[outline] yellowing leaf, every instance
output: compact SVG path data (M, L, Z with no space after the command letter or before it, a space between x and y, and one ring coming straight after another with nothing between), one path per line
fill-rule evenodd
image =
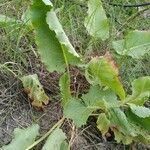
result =
M146 54L150 52L150 31L142 31L134 30L136 31L132 31L127 34L123 40L115 41L113 42L113 46L117 53L121 55L127 55L132 57L133 58L139 59L140 58Z
M122 142L123 144L127 145L132 143L133 139L133 137L125 135L118 131L119 130L114 130L115 139L117 142L118 143Z
M33 4L30 8L31 20L35 33L36 42L38 47L38 51L41 57L42 62L43 62L48 70L48 71L52 72L54 71L63 72L65 71L66 63L76 65L80 62L80 58L78 54L75 51L73 47L69 41L65 33L62 28L61 24L60 24L56 15L52 8L52 5L50 1L46 0L33 0Z
M101 113L98 118L97 123L97 127L102 133L102 135L105 135L108 131L110 126L110 122L107 117L105 113Z
M96 38L101 38L103 40L107 40L105 39L109 38L109 23L104 10L102 4L101 0L89 0L88 3L88 15L86 19L85 20L85 26L90 35L91 35Z
M44 90L40 82L39 82L37 74L33 74L35 75L30 75L22 77L21 80L23 84L24 90L28 95L29 97L32 101L32 105L36 107L43 107L43 104L47 105L49 101L49 97L45 94Z
M98 57L92 58L92 59L89 63L86 69L86 77L88 81L92 84L98 84L106 86L113 90L114 92L118 94L121 99L124 99L125 97L125 92L121 83L118 76L119 76L117 67L112 59L111 60L109 55L109 58L107 55L103 57Z
M39 127L36 123L36 125L33 125L29 127L26 129L20 129L16 128L14 131L14 138L11 142L11 143L7 145L2 147L2 150L24 150L29 146L35 141L36 136L38 136Z

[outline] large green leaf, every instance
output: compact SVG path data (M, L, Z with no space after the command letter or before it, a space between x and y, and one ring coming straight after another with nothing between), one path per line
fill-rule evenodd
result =
M110 89L104 90L100 89L100 87L98 86L91 86L88 93L86 94L84 94L82 95L82 99L87 106L95 106L101 108L103 110L107 109L107 107L110 107L117 106L117 97L114 92L113 93Z
M134 30L136 31L132 31L127 34L123 40L115 41L113 42L113 46L117 53L121 55L128 55L134 58L135 58L139 59L140 58L147 53L149 53L150 49L150 31L142 31Z
M35 31L35 35L36 41L38 47L38 51L41 57L42 62L46 65L47 69L51 72L56 71L60 72L64 72L66 64L70 63L75 65L79 63L80 59L78 54L75 51L68 39L62 28L61 24L60 24L56 15L52 8L53 7L51 2L47 0L33 0L33 3L31 7L30 6L31 20L32 24Z
M21 80L23 84L24 90L28 95L32 102L32 105L38 107L42 107L44 103L46 105L47 105L49 101L49 97L46 95L42 85L41 84L38 79L38 78L37 74L32 74L34 75L30 75L24 76L22 77Z
M97 84L104 85L110 88L119 95L121 99L124 99L125 97L125 92L121 83L118 76L119 76L118 70L113 61L108 57L104 57L106 56L102 57L98 57L92 58L92 59L89 63L86 69L86 77L88 81L92 84Z
M132 91L133 91L132 95L127 98L127 100L128 102L140 105L142 105L146 102L144 101L147 101L150 94L150 77L148 76L144 77L141 77L133 81L132 86Z
M63 107L67 102L68 104L68 102L71 98L70 83L70 79L67 73L66 73L62 75L59 82L59 85L62 97L62 101Z
M81 101L77 99L73 99L67 103L64 108L64 114L66 118L68 118L72 119L77 127L82 127L80 126L85 125L88 118L93 111L97 109L95 108L89 108L84 104L80 102Z
M142 118L150 117L150 109L142 106L138 106L134 104L128 103L128 105L129 105L132 112L139 117Z
M39 127L36 123L36 125L33 125L29 127L26 129L22 129L16 128L14 131L14 138L11 143L7 145L2 147L1 150L24 150L29 146L35 141L36 136L38 136Z
M56 128L49 136L47 140L42 149L43 150L69 150L68 144L67 146L66 143L64 143L67 138L65 134L60 128Z
M99 86L91 86L88 93L82 95L81 99L70 99L68 103L65 105L64 109L64 113L66 117L72 119L75 123L76 125L80 127L82 125L86 124L86 122L88 118L92 113L94 111L100 109L104 111L107 111L107 107L113 107L113 106L117 107L117 98L115 94L112 91L108 90L104 90L106 91L101 90Z
M109 38L109 23L104 10L102 4L101 0L89 0L88 3L88 15L85 20L85 26L90 35L96 38L101 38L103 40L107 40L105 39Z

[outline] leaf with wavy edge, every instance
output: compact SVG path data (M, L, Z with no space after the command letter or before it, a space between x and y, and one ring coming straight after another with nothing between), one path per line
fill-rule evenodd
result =
M117 53L121 55L127 55L132 57L133 58L139 59L140 58L146 54L146 53L150 52L150 31L142 31L134 30L136 31L132 31L127 34L123 40L114 41L113 44L113 46Z
M11 142L11 143L7 145L2 147L1 150L25 150L29 146L34 143L35 139L39 134L39 125L35 124L36 125L33 125L25 129L21 129L17 128L14 130L14 138Z
M150 109L142 106L138 106L134 104L128 103L129 106L132 112L139 117L142 118L150 117Z
M92 59L87 66L85 73L86 75L87 80L92 84L98 84L103 85L108 87L116 93L117 93L122 100L125 98L125 92L119 78L119 75L117 66L116 66L114 61L110 57L110 55L106 54L106 55L102 57L98 57L92 58Z
M109 23L107 17L105 13L105 9L104 11L101 0L89 0L88 3L88 15L85 20L85 23L84 24L86 28L90 35L96 38L101 38L103 40L107 40L105 39L109 38Z
M66 143L64 143L67 138L65 134L62 130L63 129L57 128L49 135L49 136L47 140L42 149L43 150L60 150L65 147L67 149L65 150L69 150L68 148L68 144L66 147Z
M23 76L21 79L21 80L23 84L24 90L28 95L29 97L32 101L32 105L36 107L42 108L44 103L46 105L47 105L49 101L49 97L46 94L43 88L43 87L39 81L38 78L37 74L34 74L32 75Z
M36 42L38 47L38 51L41 57L42 61L50 72L56 71L60 72L64 72L65 71L66 63L72 64L75 65L79 63L80 62L80 58L78 54L77 54L72 46L69 41L62 28L61 24L60 24L56 15L52 8L52 4L50 1L46 0L33 0L33 3L30 8L31 20L35 33Z
M128 96L126 100L127 102L132 103L139 105L143 105L148 99L148 98L150 95L150 76L145 76L147 77L141 77L137 79L132 82L132 93L133 91L132 95Z
M101 131L103 136L108 132L110 126L110 122L107 117L105 113L101 113L98 117L97 122L97 128Z

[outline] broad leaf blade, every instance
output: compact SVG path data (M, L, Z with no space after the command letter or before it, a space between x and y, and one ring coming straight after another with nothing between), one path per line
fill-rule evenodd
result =
M66 106L65 104L64 110L64 114L66 118L68 118L72 119L77 127L82 127L80 126L85 125L87 120L90 115L95 109L90 109L83 104L77 99L74 99L70 101L69 102Z
M117 53L118 53L122 55L127 55L132 57L133 58L139 59L140 58L146 54L149 53L150 49L150 31L141 31L135 30L130 32L125 36L124 40L121 40L113 42L113 46Z
M62 97L62 102L63 106L68 103L71 98L70 83L70 79L67 73L66 73L62 75L59 82L59 85Z
M80 61L80 58L71 45L64 32L55 14L52 9L52 5L50 1L34 0L32 5L30 9L31 15L31 20L33 27L35 31L36 42L38 47L38 51L41 57L42 62L46 65L47 69L51 72L56 71L60 72L64 72L65 71L65 67L67 62L75 65Z
M128 105L129 105L132 112L139 117L142 118L150 117L150 109L142 106L137 106L134 104L128 103Z
M133 81L132 86L132 93L133 91L132 95L127 98L127 100L128 102L140 105L142 105L147 101L149 96L150 96L150 77L148 76L144 77L141 77Z
M29 97L32 101L32 105L38 107L43 107L43 104L47 105L49 101L49 97L45 94L44 90L40 82L39 82L37 74L33 74L35 75L30 75L22 77L21 80L23 84L24 88L24 90L28 95Z
M88 3L88 15L86 19L85 20L85 26L90 35L96 38L101 38L103 40L107 40L105 39L109 38L109 23L104 10L102 4L101 0L89 0Z
M118 70L116 66L110 57L110 56L105 55L107 56L101 57L96 57L91 60L88 65L86 69L86 77L88 81L92 84L98 84L106 86L110 88L119 95L121 99L124 99L125 97L125 92L121 83L118 76L119 76Z
M14 131L14 138L10 144L2 147L2 150L24 150L30 146L35 140L36 136L38 136L39 127L36 123L36 125L33 125L29 127L26 129L20 129L16 128Z
M68 150L66 143L63 142L67 139L67 138L65 134L61 129L57 128L49 135L49 136L47 140L42 149L43 150L61 150L65 148L67 148L67 149L66 150L67 150Z

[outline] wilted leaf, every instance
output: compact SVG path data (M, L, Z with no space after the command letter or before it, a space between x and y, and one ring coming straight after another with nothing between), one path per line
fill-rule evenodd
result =
M44 90L40 82L39 82L37 74L33 74L35 75L30 75L22 77L21 80L23 84L24 90L28 95L29 97L32 101L32 105L38 107L43 107L43 104L47 105L49 101L49 97L45 94Z
M116 66L112 60L110 60L110 57L106 56L102 57L96 57L91 60L88 65L86 69L86 77L88 81L92 84L98 84L106 86L110 88L116 93L120 96L121 99L124 99L125 97L125 92L121 83L118 76L119 76L117 67Z
M70 79L67 73L66 73L62 75L59 82L59 85L62 97L62 102L63 106L67 103L68 103L71 98L70 85Z
M33 125L29 127L26 129L22 129L16 128L14 131L14 138L11 142L11 143L7 145L2 147L1 150L24 150L29 146L35 141L36 136L38 136L39 127L36 123L36 125Z
M132 93L133 91L132 95L127 98L127 100L128 102L140 105L142 105L147 101L149 96L150 96L150 77L148 76L144 77L141 77L133 81L132 86Z
M149 53L150 49L150 31L142 31L134 30L136 31L132 31L127 34L123 40L115 41L113 42L113 46L117 53L121 55L127 55L132 57L133 58L139 59L140 58L147 53Z
M42 62L46 65L47 69L51 72L56 71L60 72L64 72L65 71L66 63L72 64L74 65L78 64L80 60L79 56L75 51L68 39L62 28L61 24L60 24L56 15L52 8L52 3L49 1L43 0L33 0L33 3L30 9L31 16L31 20L33 27L35 31L36 42L38 47L38 51L41 57Z
M67 144L63 142L67 139L67 138L65 134L61 129L57 128L49 135L49 136L47 140L42 149L43 150L69 150L68 147L68 145L65 145Z
M102 133L102 135L105 135L108 131L110 126L110 122L107 117L105 113L101 113L98 118L97 123L97 127Z
M104 10L102 4L101 0L89 0L88 3L88 15L86 19L85 20L85 26L90 35L96 38L101 38L103 40L107 40L105 39L109 38L109 23Z
M150 117L150 109L142 106L137 106L134 104L128 103L128 105L129 105L132 112L139 117L142 118Z
M71 99L73 100L69 101L70 102L66 104L64 108L64 114L66 118L68 118L72 119L77 127L82 127L80 126L85 125L88 118L93 111L97 109L93 109L93 108L91 109L89 108L78 100L79 99Z

